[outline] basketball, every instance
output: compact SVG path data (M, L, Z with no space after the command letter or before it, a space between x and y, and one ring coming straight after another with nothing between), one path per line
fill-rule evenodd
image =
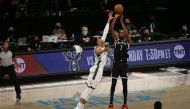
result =
M117 14L121 15L123 13L124 9L123 5L121 4L116 4L114 7L114 12Z

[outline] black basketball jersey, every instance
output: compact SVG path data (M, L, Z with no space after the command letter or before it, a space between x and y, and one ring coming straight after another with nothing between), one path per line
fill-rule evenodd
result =
M125 40L118 40L115 42L114 57L115 62L116 61L125 60L126 61L128 57L128 42Z

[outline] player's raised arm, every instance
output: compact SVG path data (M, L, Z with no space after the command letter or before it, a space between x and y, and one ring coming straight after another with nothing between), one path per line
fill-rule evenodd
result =
M115 17L111 16L113 15L113 11L109 11L108 14L108 18L107 23L109 23L110 25L111 20Z
M109 28L111 20L113 19L112 14L113 16L113 12L111 11L109 11L108 15L108 19L105 27L103 32L103 36L100 38L104 41L105 41L108 33L109 32Z
M111 35L114 40L114 43L118 38L118 37L115 32L114 28L115 24L116 21L119 16L120 15L116 14L113 19L111 24L110 29Z
M124 21L124 18L123 13L120 17L120 22L123 30L126 38L130 46L132 43L131 37L130 37L127 29L125 25L123 19Z

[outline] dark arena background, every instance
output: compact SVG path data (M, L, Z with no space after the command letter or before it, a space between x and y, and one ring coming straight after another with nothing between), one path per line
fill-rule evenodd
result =
M21 99L16 99L15 90L11 80L9 76L0 77L0 109L74 109L80 99L80 96L86 87L85 82L87 81L90 67L95 64L94 53L95 39L101 36L107 20L109 10L113 10L115 5L119 3L124 6L124 23L133 42L128 51L128 65L129 69L128 78L128 94L127 101L129 109L190 109L190 66L190 17L189 12L190 8L187 0L0 0L0 42L2 48L4 41L9 42L9 47L15 55L15 60L18 65L14 63L16 74L22 90ZM104 68L103 77L85 105L85 109L108 109L109 103L111 83L112 81L111 72L114 60L114 44L112 36L109 32L105 41L111 49L108 52L106 64ZM114 103L114 109L122 109L123 97L123 90L121 78L118 78L115 94ZM73 45L79 45L83 48L83 53L77 53L74 48ZM0 75L3 71L2 56L0 53ZM121 27L119 21L116 21L115 29L116 33ZM154 107L158 102L161 104L162 108ZM87 31L87 35L82 34ZM3 47L0 52L3 53ZM60 31L56 33L58 28Z

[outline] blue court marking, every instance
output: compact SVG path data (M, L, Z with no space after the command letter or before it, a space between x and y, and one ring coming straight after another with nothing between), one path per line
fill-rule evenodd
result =
M70 109L74 108L77 104L77 103L80 98L80 96L76 96L74 97L69 99L65 99L61 97L60 97L56 99L44 99L35 101L37 104L45 106L52 107L55 109ZM143 90L133 93L129 93L129 97L127 99L129 105L135 103L146 101L156 100L160 100L160 98L152 96L150 96L150 93L158 94L162 94L166 92L166 90L162 89L158 89L160 90L151 90L147 91ZM109 104L109 96L105 97L97 96L91 96L86 104L85 108L86 107L89 108L93 107L97 107L104 106ZM112 101L116 104L122 104L123 102L123 96L115 96L114 100ZM130 96L130 94L135 94L134 96Z

